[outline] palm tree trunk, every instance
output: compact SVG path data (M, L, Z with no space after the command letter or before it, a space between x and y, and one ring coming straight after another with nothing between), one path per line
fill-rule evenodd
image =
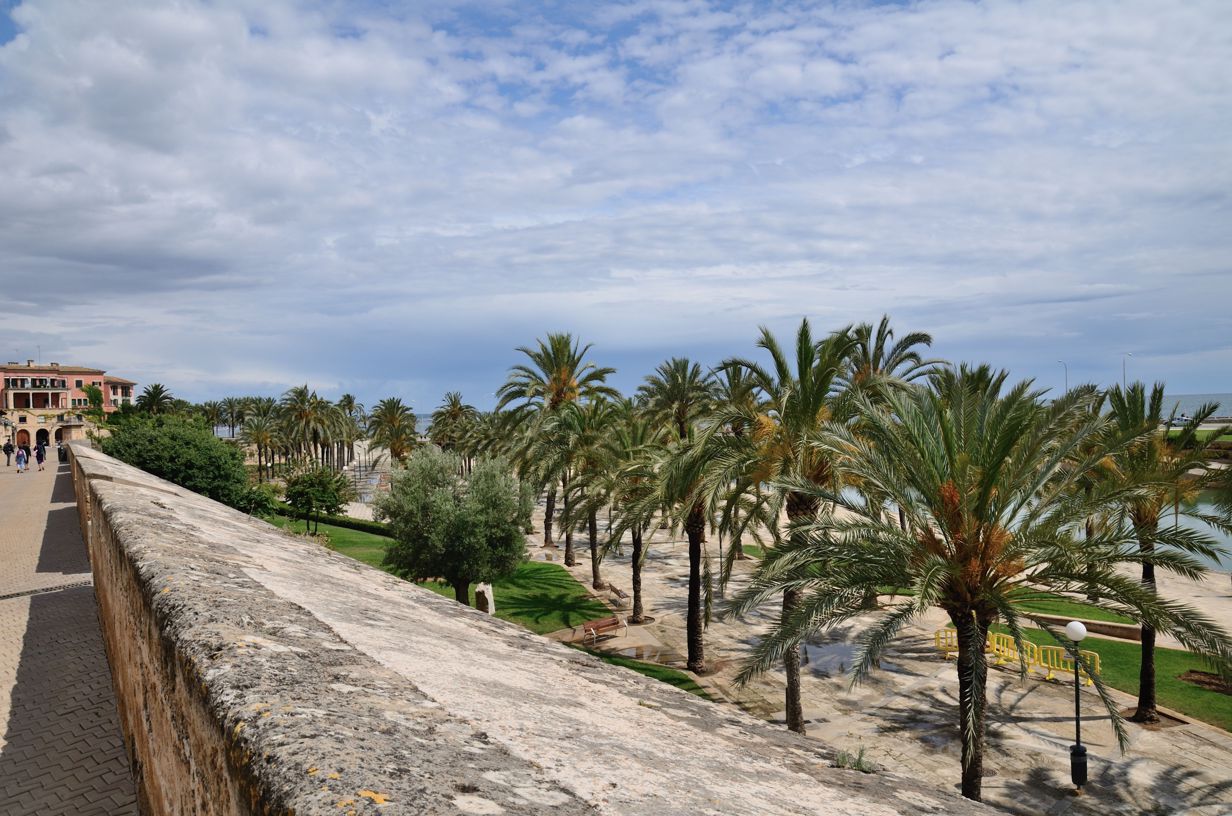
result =
M784 665L786 673L785 708L788 729L805 734L805 730L800 693L800 654L798 645L792 645L784 655ZM795 523L810 517L815 517L819 508L819 500L799 493L792 492L787 495L786 509L788 524L794 527ZM784 590L782 613L785 620L797 608L801 596L798 590ZM795 531L794 536L801 535Z
M643 548L642 533L640 529L635 526L632 532L632 614L629 623L642 623L644 619L644 614L642 598L641 564Z
M962 775L961 792L964 797L982 802L982 787L985 734L985 715L987 666L984 649L989 623L980 621L970 610L948 611L957 631L959 650L958 658L960 739L962 743Z
M543 546L548 547L553 545L552 527L556 500L556 486L554 481L549 489L546 500L544 520L544 541Z
M1157 708L1156 689L1155 652L1156 630L1144 621L1141 626L1141 647L1139 693L1136 711L1130 718L1131 721L1141 723L1158 723L1160 719ZM1144 558L1142 569L1142 584L1150 592L1155 592L1155 582L1154 565L1150 558L1154 548L1153 536L1157 521L1143 524L1139 533L1139 546Z
M572 502L568 489L568 475L562 477L562 491L564 507L563 519L565 523L565 551L564 562L566 566L576 566L576 560L573 548L573 529L571 509Z
M787 727L791 730L802 734L806 732L800 695L801 677L800 654L798 645L792 645L784 656L786 679L785 710ZM800 603L800 590L785 590L783 594L782 607L783 618L787 619Z
M597 590L602 590L607 585L601 580L600 567L600 558L597 537L597 510L592 508L588 515L588 531L590 556L592 571L592 587Z
M702 673L705 668L703 634L701 563L706 523L704 505L699 501L694 503L686 520L685 526L689 547L689 577L687 623L687 668L694 673Z

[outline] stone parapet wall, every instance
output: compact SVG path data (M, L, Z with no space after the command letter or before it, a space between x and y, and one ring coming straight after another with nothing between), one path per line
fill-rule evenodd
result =
M883 816L947 813L956 816L991 812L952 793L886 774L869 775L833 768L826 747L581 653L443 598L143 473L82 445L72 444L73 473L121 719L145 813L156 814L791 814Z

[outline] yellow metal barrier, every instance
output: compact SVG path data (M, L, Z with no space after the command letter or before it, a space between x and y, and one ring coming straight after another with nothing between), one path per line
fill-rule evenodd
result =
M1068 650L1060 646L1040 645L1023 640L1021 656L1012 636L1005 634L989 633L985 650L994 656L996 665L1025 662L1028 668L1037 667L1044 671L1046 680L1054 679L1057 672L1073 674L1075 670L1074 661ZM936 647L947 659L959 653L957 631L947 627L936 631L934 639ZM1096 674L1100 672L1100 656L1094 651L1080 650L1081 655ZM1085 669L1081 669L1081 677L1085 677L1087 686L1094 682Z

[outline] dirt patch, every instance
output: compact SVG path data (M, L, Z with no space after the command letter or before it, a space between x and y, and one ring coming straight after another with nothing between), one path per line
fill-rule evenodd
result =
M1179 679L1208 690L1232 696L1232 683L1227 682L1214 673L1196 670L1188 670L1179 676Z
M1155 731L1164 730L1174 727L1187 724L1185 721L1172 717L1161 711L1162 712L1158 712L1159 721L1154 723L1131 723L1146 730ZM1120 710L1120 713L1128 722L1136 711L1136 707L1131 707Z

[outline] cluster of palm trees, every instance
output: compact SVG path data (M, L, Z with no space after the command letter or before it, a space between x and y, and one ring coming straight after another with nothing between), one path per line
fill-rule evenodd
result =
M404 461L417 442L416 419L410 407L397 398L382 399L369 413L351 394L344 394L335 402L322 397L306 385L289 388L281 397L231 397L199 404L193 409L212 428L228 427L231 436L256 451L258 480L264 481L273 476L276 465L310 462L320 466L340 469L356 458L356 442L367 438L374 447L385 449L395 461Z
M782 609L742 673L745 680L777 664L785 667L787 725L802 732L799 644L840 621L865 621L852 682L864 677L896 634L932 607L943 609L957 630L963 794L980 799L984 748L985 638L998 621L1019 641L1026 621L1064 637L1024 604L1047 593L1080 598L1143 623L1142 690L1135 720L1154 719L1154 633L1167 632L1223 670L1232 665L1228 632L1183 604L1161 598L1154 592L1154 569L1197 577L1217 551L1213 539L1174 522L1190 510L1187 495L1222 477L1211 465L1210 437L1197 432L1216 406L1174 424L1163 411L1163 386L1100 389L1084 385L1050 401L1029 382L1009 384L1007 372L926 358L931 336L913 332L897 338L887 318L815 337L806 319L786 347L765 328L755 344L765 360L733 357L709 368L682 357L666 360L626 399L607 383L613 371L589 360L590 348L567 334L553 334L519 351L526 359L511 369L493 412L479 412L452 392L434 415L430 438L464 457L501 456L545 495L544 544L552 546L563 533L566 564L575 564L574 535L587 535L593 585L602 589L601 562L606 549L632 543L632 623L644 619L640 573L650 535L662 525L684 533L688 541L687 666L696 673L706 670L704 634L714 595L749 541L765 546L766 556L723 613L741 615L774 599ZM725 557L707 558L707 538L729 541ZM1105 689L1098 684L1119 736L1125 729ZM1202 517L1227 530L1227 518Z

